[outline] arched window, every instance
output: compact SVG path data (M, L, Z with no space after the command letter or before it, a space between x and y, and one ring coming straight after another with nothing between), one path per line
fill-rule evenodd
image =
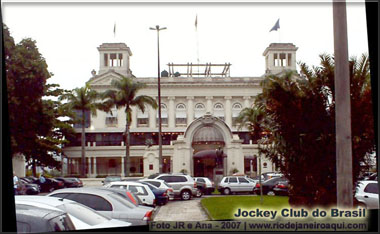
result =
M195 118L198 118L204 115L206 111L204 104L200 103L197 103L195 106Z
M176 107L176 126L186 126L187 122L187 115L186 108L185 104L181 103L178 103Z
M162 126L167 126L168 124L168 119L167 106L163 103L161 103L161 120ZM157 108L156 121L156 126L158 126L159 125L158 110Z
M236 119L239 115L242 110L242 105L239 103L234 103L232 107L232 122L234 126L236 126L236 122L235 124Z
M216 103L214 106L213 110L214 116L218 117L219 118L224 121L224 108L223 104L219 103Z
M145 108L144 112L142 112L138 107L137 110L138 108L137 115L137 125L141 127L145 127L148 126L149 119L148 108Z

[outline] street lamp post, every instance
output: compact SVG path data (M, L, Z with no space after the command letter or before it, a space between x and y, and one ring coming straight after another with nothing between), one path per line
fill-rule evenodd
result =
M150 26L150 30L156 30L157 32L157 39L158 59L158 107L159 127L158 131L159 155L159 173L162 173L162 167L163 169L162 162L162 138L161 134L162 130L161 109L161 99L160 80L160 62L159 43L159 31L167 29L165 28L167 27L160 28L157 24L155 28L151 27Z

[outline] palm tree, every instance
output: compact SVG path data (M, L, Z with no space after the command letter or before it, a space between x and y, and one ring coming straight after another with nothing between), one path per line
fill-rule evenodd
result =
M82 128L81 135L81 174L84 178L85 174L85 158L86 160L85 151L85 112L90 111L93 116L96 116L96 112L100 107L100 103L94 102L99 98L99 94L95 90L91 90L90 86L87 83L85 87L77 88L61 96L60 101L65 99L69 101L65 104L70 110L79 111L81 112L81 117L76 116L76 120L81 123L81 130Z
M238 125L240 130L242 127L246 127L253 135L253 139L256 140L260 138L262 132L266 131L267 127L266 124L268 116L265 112L265 110L262 106L256 105L254 107L250 108L244 108L239 114L235 121Z
M137 92L142 89L146 87L146 84L138 82L136 82L131 78L123 77L119 80L113 80L111 84L113 88L104 92L101 97L104 99L102 110L110 112L112 107L116 105L116 109L125 108L126 118L126 126L125 130L126 144L126 151L124 165L125 176L128 177L129 175L130 159L129 155L130 145L130 134L129 130L132 119L131 118L132 111L131 106L137 106L144 113L147 104L151 106L156 109L157 105L156 101L152 97L144 95L137 96Z

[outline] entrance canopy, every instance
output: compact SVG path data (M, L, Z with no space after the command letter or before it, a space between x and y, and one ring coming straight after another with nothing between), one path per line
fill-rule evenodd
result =
M192 156L195 158L201 159L202 158L214 158L218 157L216 155L216 150L205 150L198 152ZM227 157L227 155L225 154L223 154L223 157Z

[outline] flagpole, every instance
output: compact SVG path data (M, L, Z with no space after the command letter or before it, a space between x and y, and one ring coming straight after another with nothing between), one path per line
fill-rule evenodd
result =
M197 49L197 59L198 67L197 65L198 73L199 75L199 62L200 64L199 55L199 39L197 27L197 16L196 14L196 18L195 25L196 33Z

